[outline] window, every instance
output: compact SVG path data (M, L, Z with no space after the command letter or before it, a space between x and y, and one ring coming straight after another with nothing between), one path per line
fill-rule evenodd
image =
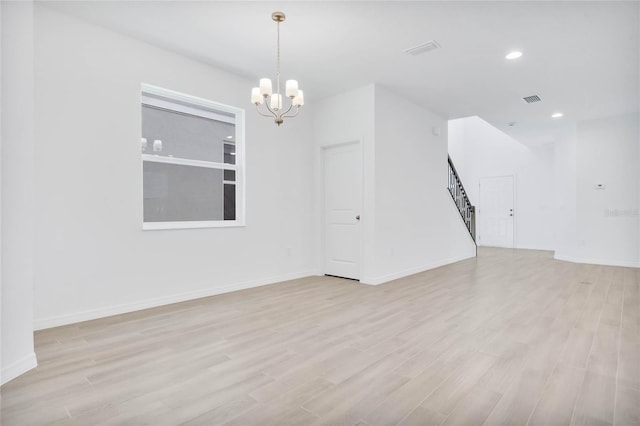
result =
M141 145L143 172L143 229L162 229L240 226L244 225L244 110L148 85L143 85L141 105L142 129Z

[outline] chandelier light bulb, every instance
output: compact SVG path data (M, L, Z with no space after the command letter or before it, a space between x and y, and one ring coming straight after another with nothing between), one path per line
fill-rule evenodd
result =
M284 97L281 91L280 68L280 23L284 22L286 18L285 13L277 11L272 13L272 20L276 22L277 26L277 59L276 78L274 84L270 78L260 78L259 87L254 87L251 92L251 101L256 107L257 112L263 116L275 118L275 122L279 127L283 122L285 118L294 117L298 114L299 110L304 104L303 92L299 88L297 80L286 80L284 90ZM287 108L283 103L283 97L289 98L289 105ZM263 109L260 105L264 105Z
M296 96L297 96L298 90L298 82L295 80L287 80L286 83L286 96L292 98Z
M294 106L299 107L304 105L304 98L303 91L299 89L297 95L293 98L292 103Z
M273 94L270 98L270 104L271 108L275 111L282 109L282 98L280 94Z
M260 93L264 96L270 96L272 93L272 83L270 79L268 78L263 78L261 79L260 80Z
M252 89L251 98L251 102L256 105L256 106L261 104L264 102L264 98L262 95L259 87L256 87Z

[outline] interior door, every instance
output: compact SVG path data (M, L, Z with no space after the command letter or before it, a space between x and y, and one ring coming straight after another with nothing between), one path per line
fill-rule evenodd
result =
M328 147L323 150L324 211L324 274L354 279L360 279L361 245L361 223L362 159L359 141L342 145Z
M480 224L479 241L479 245L497 247L501 247L514 248L514 220L515 216L514 205L514 180L513 176L502 176L500 177L490 177L480 178L479 219Z

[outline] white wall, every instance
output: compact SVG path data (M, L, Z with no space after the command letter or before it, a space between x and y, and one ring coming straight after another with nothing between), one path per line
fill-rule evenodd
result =
M34 96L33 75L34 71L33 48L33 4L29 2L1 2L1 58L2 62L1 79L1 185L0 189L1 199L1 287L1 344L0 385L36 366L36 360L33 343L33 266L34 220Z
M361 283L378 284L475 255L475 247L447 190L446 121L429 111L395 95L383 87L371 85L323 100L316 105L314 117L316 142L316 168L317 210L321 210L320 184L321 176L320 165L321 147L356 140L363 141L364 192L362 217L364 248ZM433 126L441 130L440 137L432 134ZM317 216L318 229L321 229L321 220Z
M478 117L469 117L449 121L449 153L473 205L479 207L479 182L481 177L504 176L511 175L515 177L516 192L515 209L515 248L553 250L555 246L554 209L555 197L553 177L554 173L554 146L550 144L533 147L525 146ZM482 235L479 231L479 244L482 245ZM479 224L480 211L475 223Z
M555 258L569 260L575 256L577 245L577 192L576 130L575 123L566 127L555 143L555 158L554 167L556 218L553 224L556 236L555 243Z
M311 110L303 109L300 116L277 127L272 120L256 115L249 101L250 88L256 83L53 11L42 5L36 5L35 42L37 228L35 307L36 327L42 328L317 273L314 255L312 196L313 171L307 166L313 162ZM140 129L140 86L144 82L246 109L246 227L236 228L157 231L142 231L142 173L139 147Z
M536 147L526 147L476 117L450 121L449 152L474 205L478 200L478 179L482 176L516 175L516 216L516 248L554 249L556 259L587 263L632 266L640 265L639 195L640 175L638 164L640 144L637 113L567 124L559 130L556 143ZM595 189L596 183L604 183L607 187L603 190Z
M638 78L636 86L630 86L628 92L636 94L636 112L575 123L574 133L565 136L557 148L558 175L562 175L562 169L573 170L573 176L568 187L558 187L558 200L563 199L563 191L573 192L573 207L567 204L569 209L575 211L564 218L565 223L559 223L558 230L559 238L564 244L559 244L555 254L555 258L577 262L640 267L640 115L638 102L640 84L640 61L634 71ZM595 189L597 183L605 183L605 189ZM575 216L573 227L569 226L571 216ZM639 51L629 53L640 58ZM640 12L636 18L640 25Z
M447 189L448 178L447 165L447 124L446 120L380 86L376 86L375 113L375 262L365 278L365 282L379 283L475 256L475 246Z
M576 137L577 215L577 245L574 258L581 262L633 266L638 266L638 191L640 176L638 159L639 139L637 114L627 114L577 123ZM605 183L605 189L595 189L597 183Z

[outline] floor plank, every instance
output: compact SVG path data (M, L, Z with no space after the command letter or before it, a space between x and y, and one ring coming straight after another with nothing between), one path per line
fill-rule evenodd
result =
M528 424L533 426L554 424L563 425L569 424L572 417L575 402L578 396L585 374L585 370L576 368L563 364L558 364L556 368L549 379L547 384Z

